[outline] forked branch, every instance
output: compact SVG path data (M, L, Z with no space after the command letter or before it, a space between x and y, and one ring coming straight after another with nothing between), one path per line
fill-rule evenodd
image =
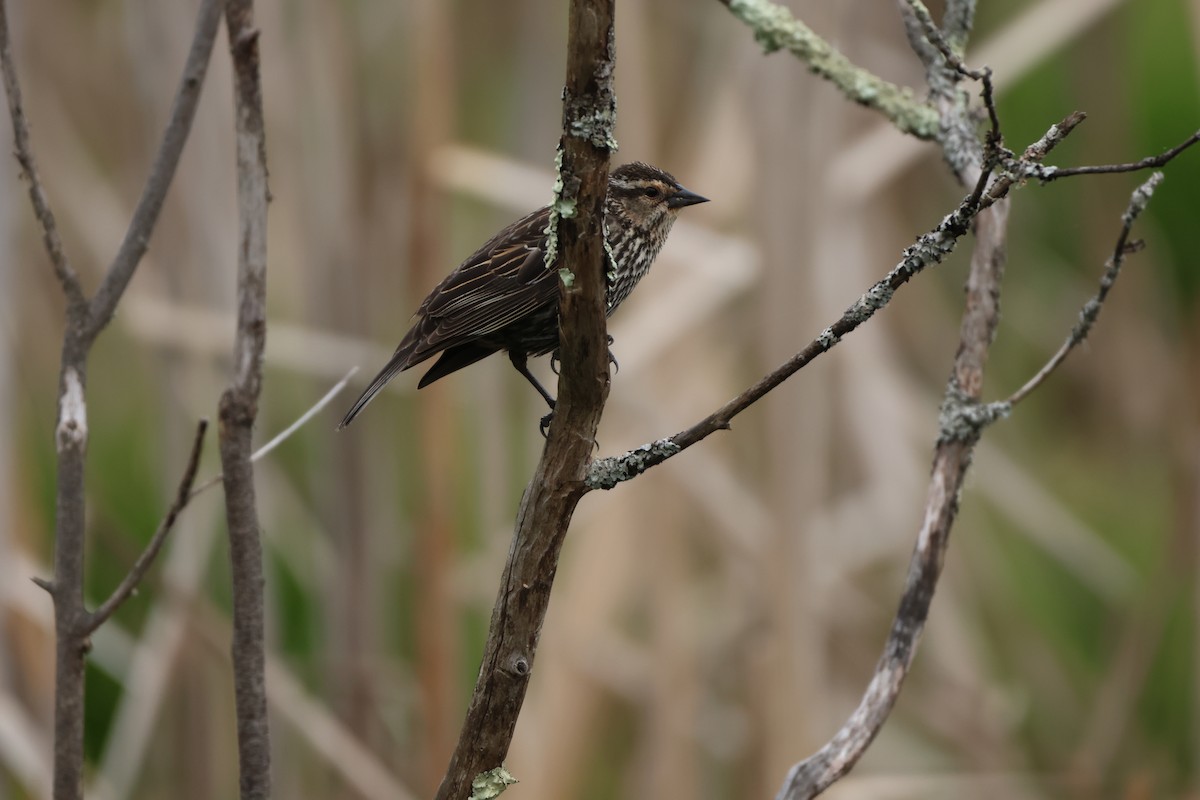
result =
M90 351L95 339L107 324L146 247L188 132L206 69L222 5L221 0L202 0L192 45L164 141L123 246L96 295L89 301L65 253L54 217L36 169L12 53L6 3L0 0L0 62L12 121L17 158L30 185L30 198L53 269L67 300L59 376L57 427L55 431L57 484L56 489L54 580L38 582L50 592L54 602L56 649L55 669L53 794L56 800L75 800L82 796L84 750L85 658L89 648L88 635L97 623L84 605L85 504L85 463L88 435L86 384Z
M803 349L741 394L687 429L668 438L649 443L619 456L597 459L590 465L585 482L585 489L610 489L667 460L719 430L728 430L733 419L801 369L835 346L889 303L897 290L922 271L944 260L968 231L978 214L1006 196L1018 180L1012 175L1001 175L988 185L989 172L985 169L976 185L975 190L933 229L920 237L905 251L902 259L888 274L869 289L836 320ZM1035 163L1041 160L1083 120L1082 114L1072 114L1048 130L1046 134L1027 148L1020 160Z
M983 366L971 352L983 353L987 346L960 346L954 374L946 389L924 516L908 571L905 587L881 658L857 708L830 741L815 754L792 767L776 800L804 800L815 797L853 767L881 728L896 701L922 633L942 565L963 482L982 429L1010 412L1012 405L1038 386L1089 331L1128 251L1128 238L1133 222L1145 207L1162 176L1156 175L1136 190L1125 214L1114 255L1107 266L1099 294L1085 306L1080 322L1057 355L1018 393L1003 403L981 404L960 386L963 374L973 377ZM987 324L973 324L965 317L963 331L987 331ZM973 313L992 313L985 308Z

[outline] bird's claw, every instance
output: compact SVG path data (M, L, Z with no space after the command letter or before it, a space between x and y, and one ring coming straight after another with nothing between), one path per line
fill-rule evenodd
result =
M608 348L607 353L609 363L614 367L614 372L619 372L619 364L611 349L614 340L612 334L606 335ZM549 364L552 371L555 375L560 374L561 362L559 351L556 349L550 355L550 360Z
M606 334L608 348L607 351L608 360L612 365L615 373L619 372L619 364L615 356L612 351L611 347L614 341L612 334Z
M544 438L548 438L548 429L554 417L554 411L552 410L541 418L539 424L539 431Z

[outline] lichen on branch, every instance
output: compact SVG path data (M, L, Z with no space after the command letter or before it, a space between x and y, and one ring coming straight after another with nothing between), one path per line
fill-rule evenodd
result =
M844 55L792 14L790 10L770 0L722 0L736 17L752 29L755 39L767 53L786 50L805 62L813 72L831 82L852 101L883 113L899 130L924 140L934 140L938 134L940 122L939 115L933 108L918 100L910 89L893 84L854 64Z

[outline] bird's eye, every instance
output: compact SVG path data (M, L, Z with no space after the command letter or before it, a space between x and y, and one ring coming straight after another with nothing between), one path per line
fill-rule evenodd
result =
M643 194L645 197L653 199L661 196L661 191L658 187L654 186L650 186L643 189Z

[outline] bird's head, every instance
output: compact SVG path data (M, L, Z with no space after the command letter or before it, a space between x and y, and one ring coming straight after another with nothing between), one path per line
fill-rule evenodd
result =
M634 162L619 167L611 172L609 183L609 202L620 215L638 228L651 229L673 222L679 210L687 206L708 202L706 198L684 188L670 173L642 162Z

